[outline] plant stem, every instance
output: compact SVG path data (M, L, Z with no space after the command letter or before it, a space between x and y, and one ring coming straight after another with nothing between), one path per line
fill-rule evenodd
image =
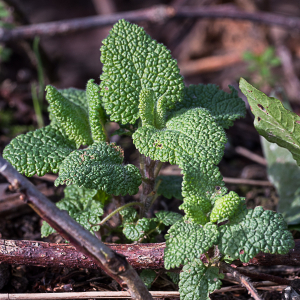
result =
M140 202L144 204L144 207L141 208L141 212L140 213L141 217L145 217L148 212L151 206L155 199L156 195L155 184L155 180L163 164L162 162L158 161L154 161L149 158L150 157L145 157L144 155L140 155L140 165L142 177L147 180L143 180L142 185L142 192L140 198Z
M129 203L128 203L118 208L111 213L107 216L98 224L94 225L94 226L98 225L96 226L101 226L117 213L122 210L128 207L136 205L143 206L145 205L139 202L131 202Z

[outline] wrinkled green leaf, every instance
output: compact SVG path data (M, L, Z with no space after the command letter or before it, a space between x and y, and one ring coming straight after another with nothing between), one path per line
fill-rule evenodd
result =
M104 142L99 142L92 145L85 149L73 151L61 164L59 170L59 177L55 180L55 185L64 184L74 184L88 188L101 189L105 191L109 194L120 195L124 195L128 194L132 195L138 193L138 188L141 183L141 176L138 168L132 165L123 166L123 152L121 148L113 144L108 144Z
M223 225L219 227L220 236L218 246L220 252L228 256L232 259L239 259L243 262L247 262L261 251L265 253L278 254L286 254L290 249L294 247L294 240L292 234L288 231L288 227L281 214L278 214L271 211L264 211L262 207L257 207L253 210L243 210L233 218L231 220L230 224Z
M152 284L156 277L157 276L155 271L151 270L142 270L141 274L140 272L140 277L144 283L147 288L150 289Z
M157 184L158 180L162 180L157 191L158 195L162 195L168 199L170 199L173 197L180 200L184 200L181 194L181 187L183 179L182 176L177 176L171 175L169 176L163 175L156 177L156 182Z
M121 122L123 124L129 123L133 124L139 117L139 96L142 89L152 89L157 100L163 95L167 106L171 108L175 102L180 101L182 97L182 92L184 87L183 80L179 72L176 60L172 59L170 52L164 45L158 43L145 33L144 29L134 24L132 24L124 20L121 20L114 25L108 37L104 40L101 49L101 61L103 64L103 72L101 76L101 93L106 111L110 116L111 121Z
M187 223L183 221L178 221L168 230L168 234L165 236L166 240L166 247L164 251L164 263L166 269L174 268L198 258L217 242L219 234L216 224L208 223L204 226L199 225L194 223Z
M180 299L185 300L210 300L209 294L220 288L223 283L219 280L224 278L224 274L219 274L219 268L211 266L212 267L206 267L199 258L193 261L184 266L182 271L180 274L179 290L180 294Z
M72 142L60 132L51 126L48 126L43 128L20 135L13 139L3 152L3 157L9 161L19 172L28 176L32 176L36 174L42 176L51 171L57 173L61 162L76 148L74 143Z
M169 226L174 224L178 221L182 219L182 215L179 214L175 212L167 211L160 211L156 213L155 214L158 220L164 224L164 225Z

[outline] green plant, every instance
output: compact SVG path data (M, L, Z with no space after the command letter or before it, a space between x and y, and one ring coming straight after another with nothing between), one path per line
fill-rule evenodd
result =
M142 242L153 241L165 226L171 226L166 236L165 263L166 270L184 265L179 284L181 299L209 299L209 294L221 286L220 262L238 259L246 263L260 251L283 254L295 245L293 239L282 216L271 211L264 211L260 206L251 211L246 208L245 201L234 192L228 194L217 165L221 160L227 139L224 129L229 128L235 119L245 116L245 105L232 87L230 93L223 92L214 85L193 85L185 87L176 62L165 47L150 38L140 27L121 20L115 25L101 48L101 59L103 66L100 87L90 79L85 91L73 89L58 90L52 86L46 87L51 125L15 138L5 149L3 154L18 170L28 176L36 174L41 176L48 172L60 173L54 185L67 184L65 198L56 205L65 210L82 225L92 231L97 231L110 217L119 212L122 220L121 226L123 233L128 240ZM140 170L134 165L123 165L123 149L110 142L104 125L112 120L120 124L119 134L126 133L132 136L133 142L140 153ZM158 194L162 194L168 197L179 194L184 200L180 208L186 213L184 217L175 212L159 211L151 219L150 209ZM127 203L99 222L105 205L112 197L137 194L142 183L138 213L134 207L136 202ZM163 162L177 164L182 170L183 177L174 179L175 189L162 182L173 178L157 177ZM149 287L155 278L153 272L143 272L144 280ZM54 231L44 222L41 233L45 236ZM208 263L204 264L200 259L201 253L206 255ZM169 272L170 277L176 280L177 276Z
M248 70L252 76L254 83L261 87L267 84L272 86L276 83L276 79L272 71L272 68L279 66L281 63L279 58L275 55L275 51L273 47L268 47L263 53L259 54L255 54L247 50L243 55L244 61L248 62Z

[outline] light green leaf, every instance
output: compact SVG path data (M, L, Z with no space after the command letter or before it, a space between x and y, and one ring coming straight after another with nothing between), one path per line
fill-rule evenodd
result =
M66 89L59 89L58 92L62 94L62 96L70 101L84 109L87 114L88 112L88 104L86 95L86 91L84 90L79 89L75 88L68 88Z
M104 40L101 49L101 61L103 64L103 72L100 77L102 81L100 85L104 106L112 121L120 122L123 124L129 123L133 124L139 117L139 96L142 89L152 89L157 100L164 95L167 108L172 108L176 102L181 100L184 87L183 80L179 72L176 60L172 59L170 52L164 45L158 43L145 33L144 29L134 24L132 24L124 20L121 20L114 25L108 37Z
M92 145L85 149L73 151L61 164L59 170L59 177L55 180L55 185L64 184L74 184L88 188L95 189L101 189L105 191L109 194L120 195L124 195L128 194L132 195L138 193L138 188L141 183L141 176L138 168L133 165L129 165L123 166L123 153L122 149L114 144L108 144L104 142L99 142Z
M252 111L255 116L254 125L260 135L264 136L267 140L287 149L291 152L298 165L300 164L300 117L296 114L284 108L282 104L277 98L269 97L252 86L241 77L240 83L240 87L243 93L246 95Z
M127 207L123 209L118 213L122 216L122 223L124 224L129 223L136 222L138 218L138 214L136 210L132 207Z
M77 186L73 185L65 188L64 192L66 196L56 204L59 209L67 211L71 217L75 220L86 229L92 232L99 230L100 226L91 226L91 224L95 224L100 223L101 219L100 218L103 214L103 201L96 200L97 198L97 190L91 189L81 188ZM42 237L46 237L51 234L55 232L55 231L49 224L44 221L41 230Z
M198 85L190 85L189 87L185 87L184 92L184 99L176 104L176 110L179 110L183 108L206 108L215 119L218 124L224 128L228 128L233 125L233 121L237 119L245 116L246 110L245 105L242 99L238 97L238 92L234 88L230 86L231 93L227 93L221 90L219 90L218 86L211 84L206 85L200 84Z
M170 199L173 197L180 200L184 200L181 194L181 187L183 179L182 176L177 176L171 175L169 176L163 175L156 177L156 182L157 184L158 180L162 180L157 191L158 195L163 195L165 198Z
M156 277L157 276L155 271L153 270L142 270L141 274L140 272L140 277L144 283L147 288L150 289L152 284Z
M234 214L237 209L243 200L239 197L237 193L236 193L232 191L226 195L217 199L211 212L210 217L210 221L213 222L222 222L222 221L230 219Z
M51 171L57 174L60 163L76 148L75 143L71 142L67 137L51 126L48 126L43 128L20 135L13 139L3 152L3 157L9 161L19 172L28 176L32 176L36 174L42 176Z
M178 221L169 229L168 234L165 236L166 240L166 247L164 251L164 260L165 268L168 269L178 267L182 264L185 264L192 261L196 258L200 257L200 255L204 253L212 246L217 242L219 234L216 224L208 223L204 226L199 225L194 223L187 223L183 221Z
M155 95L152 89L142 89L139 96L139 112L143 127L145 125L150 125L155 126L154 118L155 100Z
M86 95L88 104L89 118L89 122L92 135L94 142L96 142L105 141L107 138L105 130L105 123L106 119L104 110L102 106L100 94L100 89L99 85L95 84L93 79L92 79L88 81L86 89Z
M300 224L300 195L299 191L300 173L300 169L296 162L293 158L291 153L286 149L279 146L277 144L268 142L265 138L261 138L261 142L264 154L265 157L268 163L268 168L267 168L269 180L274 184L279 195L279 201L277 207L277 211L282 214L284 218L288 224Z
M278 254L286 254L290 249L294 247L294 242L292 234L288 230L288 228L281 214L278 214L271 211L264 211L262 207L257 207L253 210L244 210L238 215L232 218L230 224L223 225L219 227L220 236L218 246L220 252L228 256L232 259L239 259L243 262L247 262L261 251L265 253Z
M209 294L220 288L223 283L219 280L224 278L224 274L219 274L219 268L211 266L212 267L206 267L199 258L193 261L184 266L182 271L180 274L179 290L180 294L180 299L185 300L210 300Z
M160 211L154 214L156 215L156 216L159 221L163 223L163 224L167 226L175 224L178 221L182 219L182 215L179 214L175 212L167 211Z
M54 117L54 125L63 128L67 135L69 139L75 141L78 148L81 145L87 145L92 144L92 140L89 125L88 116L85 109L64 97L55 87L48 85L46 88L46 98L50 105L49 110L50 114Z

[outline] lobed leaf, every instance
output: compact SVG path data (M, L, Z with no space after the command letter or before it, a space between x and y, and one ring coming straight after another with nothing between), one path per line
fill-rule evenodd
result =
M164 45L158 43L145 33L144 29L134 24L132 24L124 20L121 20L114 25L108 37L104 40L101 49L101 61L103 64L103 72L100 78L102 81L100 85L104 106L112 121L120 122L123 124L129 123L134 124L139 117L139 96L142 89L152 89L155 95L155 99L159 99L164 94L166 107L172 108L176 102L181 100L184 87L182 76L180 75L176 60L172 59L170 52Z
M281 214L270 211L264 211L262 207L257 207L253 210L249 210L241 209L239 213L232 218L230 224L223 225L219 227L220 235L218 245L220 252L228 256L232 259L239 259L243 262L247 262L261 251L265 253L278 254L286 254L290 249L294 247L294 242L292 234L288 230L288 228Z
M101 222L100 216L104 215L103 214L103 202L106 201L97 200L97 190L91 189L87 189L73 185L65 188L64 192L66 196L56 204L59 209L67 211L71 217L75 220L86 229L92 232L99 230L100 226L91 226L91 224L96 224ZM41 230L42 237L46 237L51 234L55 232L55 231L49 224L44 221ZM105 196L104 194L101 196Z
M211 266L212 267L206 267L199 258L193 261L184 266L182 271L180 274L179 290L180 294L180 299L185 300L210 300L209 294L220 288L223 283L219 280L224 278L224 274L219 274L219 268Z
M137 221L137 223L125 223L123 230L123 232L126 237L127 238L132 241L137 241L142 238L150 231L155 229L157 225L157 221L156 223L153 219L142 218Z
M138 193L138 188L141 183L141 176L138 168L132 165L123 166L123 153L121 149L113 144L108 144L104 142L97 142L85 149L73 151L61 164L59 170L59 177L55 180L55 185L64 184L74 184L88 188L95 189L103 189L107 194L124 195L128 194L132 195Z
M123 209L118 213L122 216L122 222L123 224L135 222L138 220L138 215L137 210L132 207L127 207Z
M240 87L242 91L247 97L252 112L255 116L254 125L260 135L264 136L267 140L287 149L291 152L298 165L300 165L300 117L296 114L284 108L281 102L275 98L266 96L265 94L256 89L241 77L240 83Z
M85 109L64 97L55 87L48 85L46 88L46 98L50 105L49 110L50 114L54 117L55 121L55 125L61 127L66 133L69 139L76 142L77 148L81 145L88 145L93 143L91 136L88 118L88 115Z
M178 221L168 230L168 234L165 236L166 240L166 247L164 251L164 258L165 268L168 269L178 267L182 264L193 261L195 258L199 258L201 254L205 253L205 252L218 241L219 234L216 224L208 223L204 226L199 225L194 223L187 223L183 221Z
M163 224L167 226L175 224L178 221L182 219L182 215L179 214L179 213L168 211L160 211L156 213L155 214L156 218L157 216L158 221L162 222Z
M218 124L226 129L233 125L233 121L241 117L245 117L246 111L245 105L242 99L238 97L238 93L233 87L229 86L231 93L227 93L219 89L219 87L213 84L204 85L203 83L198 85L190 85L189 87L185 87L184 92L184 96L182 101L176 104L176 110L179 110L183 108L204 108L208 110L215 119Z
M75 143L70 140L60 132L51 126L48 126L43 128L20 135L13 139L3 152L3 157L9 161L19 172L28 176L32 176L36 174L42 176L51 171L57 174L60 163L76 148Z

